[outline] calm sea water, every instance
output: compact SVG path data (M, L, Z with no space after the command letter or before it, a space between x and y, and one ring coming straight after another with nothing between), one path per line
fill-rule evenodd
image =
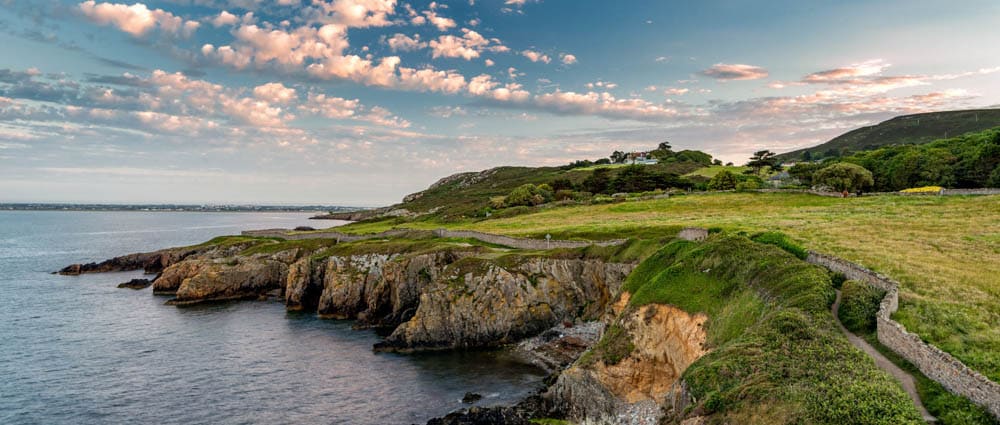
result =
M351 331L349 322L318 320L314 315L287 313L279 302L239 302L182 308L162 305L167 298L152 296L150 290L117 289L116 285L142 273L116 273L69 277L49 274L70 263L97 261L121 254L198 243L218 235L233 234L246 229L310 225L307 214L260 213L38 212L0 212L0 424L210 423L235 424L253 423L388 424L420 423L463 406L459 400L467 390L485 394L484 405L506 403L524 396L542 381L541 371L518 363L502 352L487 352L415 355L373 354L371 347L379 338L369 331Z

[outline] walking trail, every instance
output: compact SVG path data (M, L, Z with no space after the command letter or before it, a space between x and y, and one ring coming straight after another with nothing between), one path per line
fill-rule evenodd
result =
M922 403L916 388L915 380L912 375L900 368L888 359L866 341L846 329L840 321L838 314L841 298L841 291L837 289L835 302L831 307L831 312L841 330L852 344L867 354L875 360L877 366L890 374L901 383L902 387L912 400L925 421L929 423L933 423L937 422L936 418L931 415L925 408Z

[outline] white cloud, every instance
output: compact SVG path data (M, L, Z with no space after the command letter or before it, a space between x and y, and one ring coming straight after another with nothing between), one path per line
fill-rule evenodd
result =
M532 62L540 62L549 63L552 59L547 55L536 51L530 50L524 50L520 53L527 58Z
M420 35L415 33L412 38L404 34L398 33L388 38L386 41L392 51L410 51L422 49L427 47L427 43L420 41Z
M284 86L282 83L272 82L255 87L253 91L255 97L262 100L272 103L281 104L288 104L297 99L297 94L295 89Z
M145 4L137 3L131 5L112 3L97 3L91 0L78 3L78 8L83 15L90 20L100 25L112 25L124 32L136 37L142 36L156 28L167 34L189 37L196 31L200 24L195 21L186 20L161 9L150 10Z
M568 65L576 64L578 61L576 56L572 54L562 53L560 56L563 64Z

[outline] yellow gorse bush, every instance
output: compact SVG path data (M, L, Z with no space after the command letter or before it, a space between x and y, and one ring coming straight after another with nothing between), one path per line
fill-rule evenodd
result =
M902 190L899 192L906 193L936 193L940 192L944 189L939 186L924 186L926 187L911 188Z

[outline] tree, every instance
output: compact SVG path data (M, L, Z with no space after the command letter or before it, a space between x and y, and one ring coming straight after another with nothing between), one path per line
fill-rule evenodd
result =
M769 167L773 169L778 169L777 162L775 153L768 150L762 150L754 153L747 165L752 169L754 174L759 174L764 167Z
M805 161L811 161L812 159L812 155L810 151L807 150L803 152L802 156L802 160Z
M798 179L804 186L812 186L814 173L822 168L822 165L813 163L797 163L788 170L789 174L796 179Z
M552 190L556 192L563 190L573 190L574 186L572 182L568 179L564 178L558 178L553 180L551 184Z
M735 174L727 170L722 170L709 181L707 187L710 190L731 190L735 188L739 181Z
M593 163L596 165L602 165L611 164L611 160L608 158L602 158L597 160Z
M592 174L585 179L582 183L582 187L584 190L595 194L608 192L610 184L610 169L606 168L599 168L594 170Z
M663 141L665 142L662 142L658 145L657 150L669 151L673 149L672 148L671 144L667 141Z
M623 152L619 151L615 151L611 154L610 159L612 163L620 163L624 162L626 158L626 154Z
M837 191L846 193L851 192L858 191L873 185L874 181L870 171L858 165L849 163L837 163L824 168L816 172L813 176L813 181L818 184L827 186Z

